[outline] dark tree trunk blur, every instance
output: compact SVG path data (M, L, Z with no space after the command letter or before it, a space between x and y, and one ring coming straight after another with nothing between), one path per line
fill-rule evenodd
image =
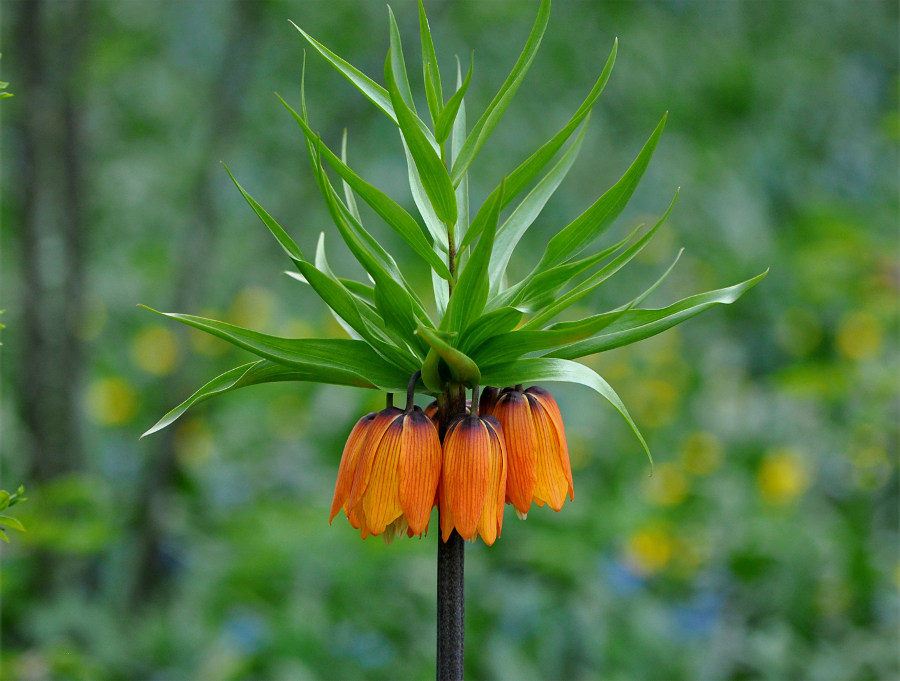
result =
M23 110L21 208L23 362L22 381L22 413L30 445L31 479L40 483L77 469L83 458L78 413L78 394L81 386L84 351L76 332L83 308L86 238L83 197L85 189L83 163L85 156L77 84L87 37L83 29L71 30L72 26L87 26L85 1L58 3L31 0L19 4L17 31L24 77L16 89Z
M196 176L192 194L195 198L191 215L185 217L185 237L180 246L180 260L175 281L171 309L180 311L196 309L203 300L203 287L207 279L208 255L214 243L219 216L212 194L213 180L222 172L216 152L233 131L239 119L242 86L251 75L260 40L265 3L255 0L235 0L230 26L218 72L210 81L212 85L207 97L209 104L205 109L210 115L206 140L201 150L204 171ZM174 428L169 428L154 436L155 447L149 454L143 486L138 498L133 523L137 536L135 572L130 598L133 605L144 601L162 585L165 579L163 547L165 537L159 510L178 480L178 467L173 446ZM177 403L196 388L194 378L178 374L169 380L164 391L166 409ZM187 333L182 328L177 333Z

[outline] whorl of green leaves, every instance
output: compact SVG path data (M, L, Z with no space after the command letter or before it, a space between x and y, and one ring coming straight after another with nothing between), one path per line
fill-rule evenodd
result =
M574 321L554 322L557 316L613 276L644 248L672 210L675 198L657 223L643 233L638 229L612 247L583 255L622 213L647 168L665 126L665 115L619 180L551 238L536 267L520 281L508 281L506 267L518 243L568 173L582 147L591 112L607 82L616 58L617 42L590 92L563 128L506 175L470 219L467 173L517 92L539 48L549 18L550 0L543 0L523 50L503 84L471 129L467 129L466 93L473 71L471 64L464 78L458 60L454 89L442 80L428 23L420 0L419 20L426 112L420 115L415 106L397 24L389 10L390 47L385 62L383 87L295 25L306 42L397 126L417 216L361 176L347 164L345 135L338 154L323 141L310 121L303 86L298 110L279 97L299 126L318 187L341 238L369 276L370 283L340 278L329 267L321 235L313 258L308 258L287 232L227 171L246 201L282 247L298 271L288 273L314 289L350 337L345 339L285 339L190 315L163 313L247 350L261 358L213 379L149 430L147 435L168 425L195 403L243 386L272 381L309 381L403 392L412 373L423 371L417 390L434 394L450 383L504 386L537 381L562 381L583 384L600 393L621 413L646 449L646 444L617 394L595 371L573 360L650 337L714 305L732 303L766 273L736 285L690 297L659 310L638 307L671 271L671 267L646 291L615 309ZM357 200L367 203L382 221L403 239L431 272L433 300L424 300L359 216ZM334 186L331 173L340 178L340 187Z

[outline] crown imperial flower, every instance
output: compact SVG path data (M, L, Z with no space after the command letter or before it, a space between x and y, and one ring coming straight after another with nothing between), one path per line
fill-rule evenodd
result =
M443 444L443 463L439 494L441 536L446 542L454 528L465 540L480 536L487 545L492 545L501 532L507 483L507 452L501 427L495 417L472 414L458 417L449 427Z
M567 493L573 500L574 491L567 444L561 414L553 397L544 389L534 386L523 391L521 386L504 388L499 393L493 388L482 397L482 412L492 414L502 426L508 457L508 478L506 498L515 508L518 515L524 519L533 500L538 506L548 505L556 512L562 508Z
M406 411L390 405L376 414L366 414L352 429L343 452L331 512L331 521L342 507L352 526L361 530L361 537L382 535L386 542L405 532L410 536L426 532L436 495L441 469L441 445L435 425L420 407L413 405L411 394Z

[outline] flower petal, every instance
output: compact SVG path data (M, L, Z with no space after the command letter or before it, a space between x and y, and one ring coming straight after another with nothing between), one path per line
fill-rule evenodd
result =
M452 513L457 531L465 539L470 539L475 532L483 509L489 484L490 452L491 443L489 432L478 416L468 416L455 421L448 430L444 443L443 479L445 487L446 502Z
M490 439L490 463L488 491L477 529L479 535L488 546L492 545L501 532L507 483L507 454L500 425L492 416L486 416L484 420Z
M534 416L534 420L537 444L535 460L536 464L537 479L534 492L535 501L541 501L546 503L555 511L559 511L562 507L570 484L561 461L560 442L557 431L552 419L536 396L526 393L528 397Z
M559 451L560 461L568 481L568 488L570 500L574 500L574 490L572 473L569 454L563 421L558 405L555 400L549 392L537 386L532 386L526 392L536 397L546 411L550 416L555 428L560 445Z
M366 432L377 414L373 412L365 415L355 424L349 435L341 457L329 520L329 525L342 506L346 514L352 484Z
M412 412L403 416L403 430L399 463L399 497L401 506L412 534L420 534L427 526L434 502L441 471L441 446L437 430L433 423L418 406Z
M374 453L390 425L403 413L399 408L389 407L377 413L367 430L361 449L347 504L348 511L356 508L366 492L374 463Z
M361 501L369 532L374 535L379 535L384 532L386 527L402 515L402 509L399 496L399 462L401 451L401 441L403 430L403 418L396 418L388 427L372 456L373 462L367 487Z
M500 423L508 457L508 475L506 497L520 512L527 513L530 507L537 480L536 464L537 434L529 401L522 392L513 390L502 393L491 413Z

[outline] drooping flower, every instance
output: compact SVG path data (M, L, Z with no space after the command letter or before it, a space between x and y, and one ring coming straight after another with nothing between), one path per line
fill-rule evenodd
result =
M454 528L466 540L479 535L487 545L492 545L501 532L507 480L507 456L501 426L494 417L473 414L458 417L449 427L443 443L443 465L439 490L440 519L442 538L446 542Z
M556 512L562 508L567 492L570 499L574 499L572 474L563 422L557 403L545 389L533 386L523 391L521 386L505 388L498 393L490 393L482 398L482 411L486 410L498 420L503 430L508 458L507 500L515 506L518 516L525 517L533 500L539 506L548 505Z
M410 536L426 532L440 477L441 461L441 448L436 427L419 407L410 405L406 410L390 407L360 420L351 432L341 464L332 507L332 519L340 508L344 509L350 523L361 532L362 537L383 535L388 542L405 531Z

